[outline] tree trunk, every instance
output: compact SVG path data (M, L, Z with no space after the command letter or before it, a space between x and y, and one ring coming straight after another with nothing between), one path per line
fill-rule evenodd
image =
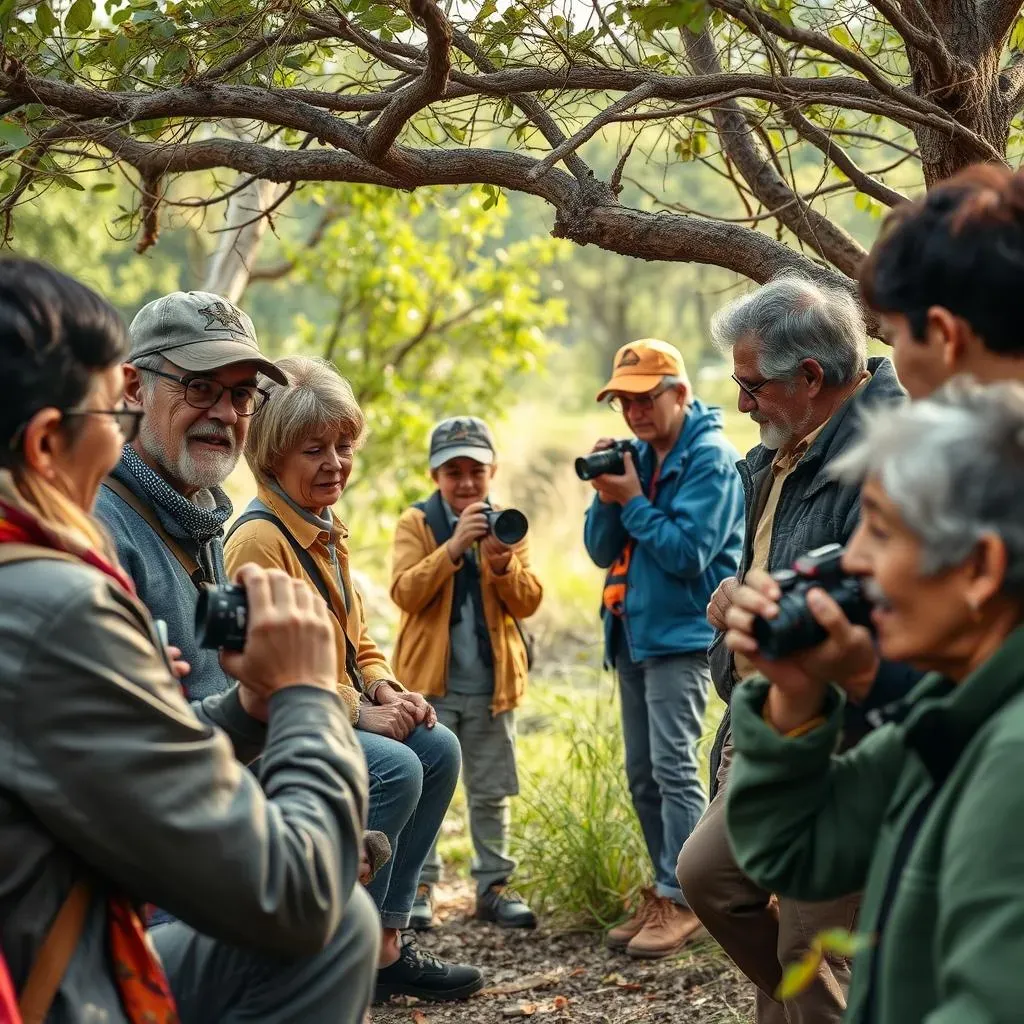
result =
M932 100L1003 154L1006 150L1012 113L1001 91L1000 62L1006 32L1003 26L986 14L984 0L942 0L926 4L932 19L954 60L950 81L939 80L926 55L910 46L907 50L913 77L913 92ZM929 187L961 170L978 159L965 141L951 139L947 133L930 127L917 126L914 132L920 151L925 185Z

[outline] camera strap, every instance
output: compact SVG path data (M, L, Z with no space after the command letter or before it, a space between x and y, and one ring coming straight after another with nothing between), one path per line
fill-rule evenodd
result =
M196 559L185 550L177 539L166 530L152 506L148 504L118 479L109 476L103 481L103 485L115 494L134 511L153 529L188 575L191 582L198 588L209 582L204 571Z
M235 521L228 533L228 539L243 524L253 521L265 521L274 524L288 542L301 566L326 604L328 609L341 624L346 647L346 671L358 691L363 692L364 682L358 663L356 649L334 607L326 581L314 559L285 526L281 519L267 509L249 509ZM352 601L346 593L346 603L349 608L353 607Z
M607 572L602 593L602 603L605 610L618 617L625 616L625 603L628 584L628 574L636 539L629 537L623 550L610 567ZM660 477L660 465L656 470L649 486L647 495L652 504L655 500Z

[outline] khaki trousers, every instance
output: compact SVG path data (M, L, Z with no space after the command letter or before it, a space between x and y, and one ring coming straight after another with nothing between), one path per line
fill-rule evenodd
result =
M727 839L724 792L732 748L727 741L718 775L719 790L679 855L676 874L686 900L706 928L745 975L756 985L756 1018L759 1024L839 1024L845 1009L850 970L847 960L830 957L823 961L811 985L784 1005L772 997L781 980L783 967L797 961L808 950L815 935L829 928L853 929L860 900L859 893L824 903L809 903L776 897L755 885L737 866Z

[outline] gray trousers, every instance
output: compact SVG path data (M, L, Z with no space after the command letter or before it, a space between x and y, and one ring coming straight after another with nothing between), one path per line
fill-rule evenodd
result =
M362 886L355 886L336 934L322 952L290 961L235 947L200 934L179 921L154 926L149 930L169 980L182 1024L363 1024L372 997L379 948L380 926L376 909Z
M491 695L450 695L432 700L440 722L449 728L459 739L462 751L463 781L466 789L471 837L474 851L471 872L479 894L494 884L506 881L515 869L517 863L509 857L510 797L519 793L516 763L514 711L491 716ZM419 878L422 883L432 884L440 880L442 866L436 839Z

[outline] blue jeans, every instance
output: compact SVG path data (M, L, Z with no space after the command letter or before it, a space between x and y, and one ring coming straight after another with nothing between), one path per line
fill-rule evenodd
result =
M440 723L432 729L420 725L403 743L358 729L356 734L362 746L369 771L370 793L368 829L385 832L392 846L392 858L379 872L367 889L379 911L383 928L407 928L421 870L440 828L457 783L461 765L460 747L457 738Z
M703 813L707 801L699 777L697 752L710 682L707 657L703 651L653 658L634 664L625 651L620 651L615 662L620 688L627 780L654 871L657 894L686 906L675 872L677 856Z

